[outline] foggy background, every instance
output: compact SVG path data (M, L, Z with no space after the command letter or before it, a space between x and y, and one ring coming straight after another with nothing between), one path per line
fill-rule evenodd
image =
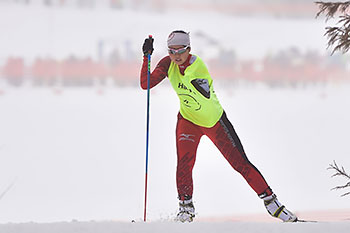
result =
M122 220L141 219L143 214L145 155L146 93L139 88L139 73L142 60L142 43L151 33L155 39L152 67L163 57L167 55L166 38L171 31L181 29L190 32L192 51L203 59L209 68L217 95L242 141L248 157L260 170L283 204L296 213L311 211L348 211L350 207L347 197L340 198L342 191L330 191L334 186L346 183L342 178L331 178L332 172L327 170L328 165L335 160L346 168L350 168L348 140L350 129L350 82L349 56L337 53L331 56L323 35L328 24L322 18L314 19L318 9L313 1L252 1L198 0L194 1L86 0L0 0L0 223L13 222L45 222L73 220ZM175 179L176 158L175 137L176 116L179 108L178 100L168 81L164 81L151 91L151 117L149 163L148 214L150 219L169 219L175 216L178 206ZM194 174L194 199L198 218L222 218L234 215L266 213L263 203L249 187L240 175L233 170L210 141L203 137L198 150Z

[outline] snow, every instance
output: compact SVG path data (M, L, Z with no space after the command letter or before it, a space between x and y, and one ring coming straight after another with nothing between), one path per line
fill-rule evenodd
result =
M129 9L113 10L101 7L80 10L70 7L45 7L34 4L29 6L19 5L4 5L0 6L0 27L2 31L0 35L0 59L9 56L23 56L29 61L39 57L50 56L59 59L63 59L73 54L83 57L89 56L97 60L98 55L98 43L103 40L107 49L110 47L117 48L122 56L127 57L125 50L127 43L135 54L141 54L141 45L145 37L152 34L155 39L155 48L154 56L162 56L166 51L166 38L172 30L181 29L190 31L193 46L192 51L207 59L216 55L220 48L233 49L240 58L251 58L262 57L269 53L275 53L282 49L293 47L299 48L301 51L314 50L318 51L322 54L326 52L326 38L323 38L325 23L322 19L306 18L295 19L287 18L269 18L249 17L237 17L225 14L220 14L216 12L203 12L190 11L186 9L162 12L152 11L134 11ZM213 45L208 41L216 41L218 45ZM198 37L197 33L203 35Z
M248 232L344 232L349 229L350 205L346 197L341 198L342 191L329 191L334 187L346 182L339 177L331 178L332 172L326 169L333 160L349 169L350 95L350 84L336 83L295 88L272 88L262 85L226 85L214 81L217 96L239 135L249 159L258 167L283 204L303 218L321 221L316 223L282 224L268 216L261 201L240 176L228 164L210 141L204 137L200 144L194 172L194 198L197 215L194 224L181 224L172 222L177 210L175 178L176 155L175 146L175 127L179 101L166 80L152 91L148 197L148 223L142 223L144 187L146 93L138 87L126 86L112 86L84 88L35 88L29 84L16 88L9 86L0 78L0 233L99 232ZM101 38L122 48L129 41L134 52L139 51L144 37L151 33L155 36L155 57L165 53L165 38L171 30L183 28L192 32L202 31L219 41L220 46L235 49L240 57L257 57L293 46L325 52L325 43L323 39L324 21L311 19L280 19L240 18L214 13L205 14L184 12L153 13L101 9L77 11L73 9L46 8L36 5L30 7L2 5L0 9L0 65L7 56L23 56L30 61L38 56L52 56L60 60L70 55L97 57L97 46ZM206 42L194 36L193 43L199 46L192 48L205 59L213 55ZM221 30L227 24L231 30Z
M59 96L53 90L27 87L17 88L7 87L4 95L0 96L1 119L0 124L1 153L0 174L1 191L16 178L14 186L0 201L0 219L2 223L31 221L38 222L105 220L109 219L127 221L141 218L143 211L145 144L145 115L146 93L137 87L107 87L99 91L90 88L74 89L63 89ZM341 198L341 191L329 191L345 181L339 178L331 178L332 172L325 170L333 160L346 167L349 163L348 139L350 130L349 120L349 85L330 84L326 86L301 89L272 89L265 87L225 87L217 83L216 91L219 98L242 141L249 159L258 167L284 205L296 212L350 209L347 197ZM165 81L152 91L149 171L148 220L170 219L175 216L177 208L175 180L176 155L174 137L178 101L169 84ZM234 172L210 141L206 138L202 138L194 171L194 199L199 218L223 217L246 214L266 214L262 202L238 174ZM310 219L316 215L307 215Z
M175 233L179 232L184 233L197 232L201 232L205 233L214 232L226 233L233 232L258 233L262 232L277 233L281 232L288 233L301 233L316 232L321 233L334 232L343 233L347 232L350 226L350 222L344 223L313 223L285 224L257 223L249 222L245 223L239 222L209 223L200 223L182 224L170 222L135 223L109 222L73 222L69 223L66 222L62 223L38 224L34 223L16 224L0 225L0 231L8 233L63 233L113 233L111 232L135 233L139 232L146 233L159 233L164 232Z

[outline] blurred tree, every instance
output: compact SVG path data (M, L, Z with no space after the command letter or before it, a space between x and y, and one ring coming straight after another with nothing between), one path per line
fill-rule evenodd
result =
M319 11L316 15L316 18L325 13L326 19L326 23L330 18L334 18L337 14L340 14L337 24L341 26L326 27L326 31L324 35L328 37L328 47L334 46L332 54L337 51L344 53L348 52L350 48L350 1L340 2L325 2L319 1L315 2L319 7ZM340 176L344 177L349 180L350 179L350 175L346 173L344 167L339 168L334 160L334 164L329 165L328 169L334 170L337 172L331 176ZM350 181L345 185L334 187L333 190L348 188L350 187ZM350 191L342 195L343 196L349 195Z
M350 177L349 173L348 175L343 167L340 168L334 160L334 164L330 164L328 168L328 169L333 170L335 170L335 172L332 176L332 177L336 176L340 176L344 177L348 180L349 180L346 184L341 186L337 186L331 190L336 190L340 189L349 188L350 186ZM343 194L340 196L345 196L350 194L350 190L349 192Z
M350 17L349 13L350 9L350 1L342 2L325 2L319 1L315 2L319 7L319 11L316 16L316 18L323 14L325 14L327 22L330 18L334 18L337 13L341 14L340 15L337 24L341 26L326 27L326 31L324 35L328 37L328 47L334 46L333 51L332 49L332 54L337 51L344 53L348 52L350 48Z

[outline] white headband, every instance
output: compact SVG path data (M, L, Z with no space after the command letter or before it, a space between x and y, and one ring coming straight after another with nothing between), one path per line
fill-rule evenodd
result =
M190 40L189 33L176 32L172 32L169 36L167 42L168 47L171 46L175 45L179 45L190 46Z

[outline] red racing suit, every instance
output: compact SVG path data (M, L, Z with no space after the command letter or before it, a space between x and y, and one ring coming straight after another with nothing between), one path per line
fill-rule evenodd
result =
M214 126L209 128L197 125L186 119L179 113L177 122L176 133L177 162L176 179L179 200L192 199L193 189L192 171L195 163L197 149L201 136L206 135L212 141L232 167L241 174L251 187L261 198L272 194L272 190L268 185L264 178L257 168L249 161L245 153L242 145L232 125L228 119L225 112ZM168 72L171 62L170 56L167 56L160 60L155 69L151 72L150 81L150 88L155 86L168 76ZM141 89L147 89L147 75L148 59L144 55L140 78ZM195 56L190 54L185 63L178 68L183 76L186 69L191 65L191 56Z

